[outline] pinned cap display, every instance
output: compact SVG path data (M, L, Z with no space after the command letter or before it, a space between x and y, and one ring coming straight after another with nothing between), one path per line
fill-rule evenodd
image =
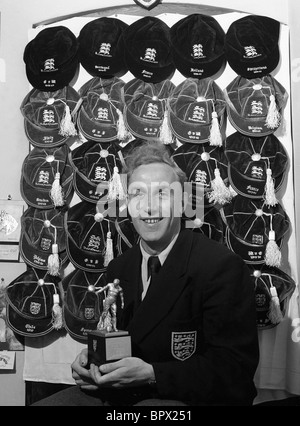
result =
M227 103L227 111L229 119L233 127L239 132L248 136L256 137L269 135L275 132L279 127L282 122L283 111L286 105L288 95L284 87L270 74L261 78L248 79L238 76L225 88L224 92Z
M82 66L88 73L94 77L109 78L115 77L120 77L128 71L124 60L124 56L123 32L129 25L119 19L111 17L101 17L88 23L82 28L78 37L79 47L79 59Z
M210 142L211 145L217 146L221 146L225 137L226 125L226 104L223 92L217 84L211 79L204 79L200 80L192 78L188 78L178 85L173 92L169 100L169 124L174 135L180 142L197 143L203 143Z
M96 143L92 141L88 141L72 151L70 155L70 162L74 170L74 188L78 196L84 201L95 203L103 202L106 203L107 199L109 182L113 176L115 167L121 170L121 165L118 153L121 149L118 143ZM98 187L101 182L101 187L101 191Z
M63 326L61 301L60 292L58 286L60 279L56 278L43 271L30 268L10 283L6 289L7 311L7 320L9 327L16 333L28 337L39 337L47 334L54 330L60 330Z
M79 66L78 49L78 42L76 37L71 30L64 26L56 26L43 29L37 34L35 38L26 45L23 56L28 80L33 87L41 91L49 92L56 91L70 84L76 75Z
M227 59L230 66L237 74L246 78L250 78L262 77L272 72L277 67L280 58L279 45L280 23L276 20L269 17L257 15L249 15L235 21L230 25L225 36L225 50Z
M246 197L260 199L264 198L268 205L273 205L277 203L276 193L280 188L283 181L288 162L288 155L283 145L274 134L262 137L251 138L236 132L227 137L225 144L225 154L228 160L228 174L230 183L236 192Z
M83 101L78 117L77 123L80 131L86 139L101 142L111 142L117 140L122 141L127 139L128 135L125 127L123 118L124 100L123 90L125 82L116 77L109 79L104 79L95 77L83 85L79 91Z
M280 267L281 263L281 248L283 238L289 230L290 226L290 222L287 214L279 202L274 206L268 207L263 200L256 200L237 195L229 204L225 205L221 211L222 217L226 226L226 243L231 250L238 254L244 259L246 263L264 263L268 266Z
M199 14L195 13L187 16L181 19L171 27L170 32L172 46L173 60L180 73L187 78L191 77L201 79L211 77L219 72L226 62L224 46L225 40L225 33L223 29L216 19L212 16Z
M21 111L24 117L24 121L25 133L30 143L36 147L54 147L62 145L67 141L69 137L78 135L75 127L77 112L81 102L80 96L71 86L67 86L62 89L52 92L44 92L34 89L29 92L24 99L21 105Z
M257 322L257 328L261 330L273 328L282 321L286 313L288 305L288 302L296 287L296 284L292 277L287 274L283 271L274 267L268 267L264 265L258 268L257 267L248 265L251 279L254 285L256 306Z
M75 267L84 271L97 273L105 272L107 266L109 262L114 256L113 241L115 233L114 222L108 218L104 217L102 213L97 211L95 204L88 203L82 201L69 209L65 219L65 227L67 238L67 252L69 259Z
M200 217L196 217L192 219L188 218L183 218L182 222L184 229L191 229L192 231L201 233L205 235L210 239L223 243L224 241L224 224L219 210L213 206L203 210L203 215Z
M70 151L67 145L55 148L33 148L23 161L21 176L21 184L20 186L22 197L27 204L38 209L50 209L69 204L74 193L73 184L73 170L69 162L68 156Z
M228 180L228 164L223 147L217 147L207 146L204 144L200 145L192 144L183 144L173 153L172 157L176 163L186 174L189 182L191 182L202 188L205 195L209 202L216 202L223 204L230 201L232 196L227 184Z
M170 34L170 28L164 21L154 16L146 16L130 24L123 34L125 61L130 72L138 79L153 83L161 82L172 77L176 68L173 62Z
M97 291L106 285L106 281L105 274L95 274L86 272L79 269L76 269L65 277L62 281L63 288L65 293L63 306L64 326L67 331L73 339L83 340L87 340L87 333L96 330L103 307L103 302L104 298L103 293L97 294Z
M66 213L66 209L39 210L29 207L23 214L21 220L20 253L25 263L34 268L48 271L50 275L58 276L62 266L67 260L66 249L66 235L64 225L64 220Z
M126 126L131 134L137 138L148 139L156 139L166 144L172 143L172 134L168 126L167 113L167 107L168 99L176 86L169 80L157 83L149 83L138 79L134 79L125 84L124 90L125 104L124 117Z

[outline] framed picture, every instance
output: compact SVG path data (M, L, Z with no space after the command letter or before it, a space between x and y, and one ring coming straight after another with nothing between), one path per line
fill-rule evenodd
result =
M24 201L0 200L0 262L20 262L19 245L21 231L21 217L23 214L25 207Z

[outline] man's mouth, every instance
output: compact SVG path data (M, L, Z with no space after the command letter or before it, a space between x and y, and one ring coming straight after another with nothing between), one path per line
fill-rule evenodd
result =
M141 219L147 224L156 224L160 222L160 221L164 219L162 218L157 218L153 219Z

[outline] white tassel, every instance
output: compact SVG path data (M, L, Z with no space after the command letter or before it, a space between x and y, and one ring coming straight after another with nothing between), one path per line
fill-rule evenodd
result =
M269 233L269 240L266 247L265 257L265 261L267 266L276 267L280 267L281 263L281 252L275 240L275 233L272 229Z
M173 135L171 131L170 127L168 123L168 111L166 110L164 114L164 116L162 124L160 128L160 133L159 137L161 142L166 145L171 144L173 141Z
M114 257L113 251L113 247L111 235L111 232L108 232L107 234L106 249L104 261L104 266L107 267L110 262Z
M116 110L118 114L118 118L117 125L118 131L117 138L121 141L126 141L131 135L127 130L124 122L124 118L122 113L117 107Z
M275 98L274 94L273 96L272 94L270 97L270 103L268 112L266 120L266 124L268 128L273 129L278 128L280 124L281 116L278 110L277 109Z
M208 194L209 202L215 202L221 205L223 205L231 201L232 199L232 195L230 190L225 184L221 177L219 168L215 168L214 175L215 173L215 178L211 183L212 191Z
M50 192L50 196L56 208L64 205L64 200L62 188L60 184L60 172L56 173L54 181Z
M59 134L66 137L72 136L76 136L77 134L77 132L74 123L73 123L71 115L69 106L66 103L65 108L65 110L64 115L61 121Z
M278 201L276 197L275 192L274 182L272 176L272 170L268 168L267 171L267 178L265 188L265 199L266 203L269 207L278 204Z
M119 173L118 167L114 167L114 170L113 175L109 182L108 195L107 197L109 200L124 199L126 198L126 194L125 194L121 180Z
M52 247L52 254L49 256L48 261L48 270L49 274L53 276L57 276L59 275L60 263L58 252L58 246L57 244L53 244Z
M222 146L222 138L221 134L220 129L218 118L216 111L213 111L212 114L212 122L210 132L209 141L211 146Z
M60 301L59 296L56 292L53 296L52 318L52 322L54 327L54 329L59 330L63 327L63 320L62 309L59 303Z
M276 324L280 323L283 319L282 311L281 311L279 299L278 297L276 288L273 286L271 286L270 289L271 298L269 312L268 311L268 316L270 320L273 324Z

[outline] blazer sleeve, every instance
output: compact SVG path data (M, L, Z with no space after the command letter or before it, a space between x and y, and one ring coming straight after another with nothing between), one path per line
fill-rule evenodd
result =
M157 384L158 393L161 398L171 398L187 402L193 405L252 405L256 392L253 379L258 363L259 356L254 293L253 285L250 280L248 268L241 258L229 251L211 265L208 272L209 276L203 291L203 306L198 307L203 316L203 338L204 346L188 359L184 361L157 362L153 363Z

